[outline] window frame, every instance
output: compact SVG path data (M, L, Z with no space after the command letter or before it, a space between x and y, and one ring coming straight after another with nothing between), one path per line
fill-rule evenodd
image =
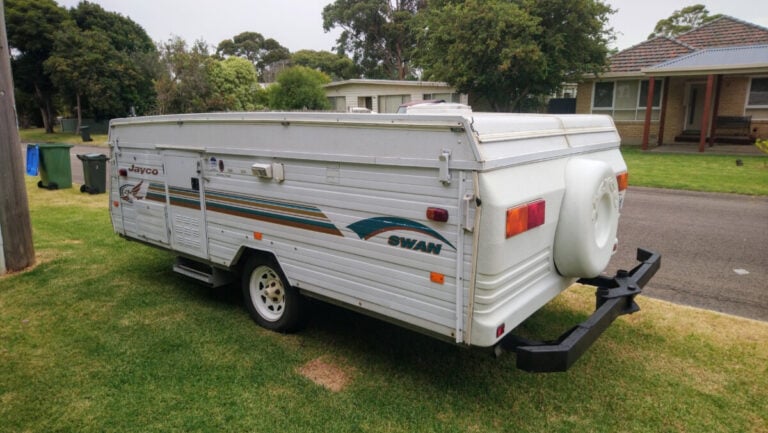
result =
M746 95L745 109L768 109L768 100L765 104L753 105L750 104L750 100L751 98L753 85L755 80L766 80L766 84L768 85L768 76L751 76L749 86L747 90Z
M634 79L619 79L594 81L593 83L590 113L597 114L607 114L619 121L643 121L646 109L645 100L642 96L642 89L644 81L650 83L650 78L645 79L639 78ZM635 102L633 108L616 108L616 90L620 82L623 84L632 83L636 92ZM595 106L595 101L597 93L597 85L603 83L612 83L611 98L611 106ZM652 112L660 114L663 97L664 86L666 85L666 80L662 78L655 78L654 93L658 92L658 102L654 96L654 105L651 106ZM632 119L616 119L617 113L622 113L627 114L633 112Z

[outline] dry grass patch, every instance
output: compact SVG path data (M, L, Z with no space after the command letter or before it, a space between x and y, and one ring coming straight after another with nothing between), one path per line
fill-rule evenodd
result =
M351 367L347 366L342 363L338 363L331 360L326 356L322 356L308 362L297 369L298 373L307 378L316 384L324 387L333 392L340 392L344 390L351 381L351 377L354 371Z

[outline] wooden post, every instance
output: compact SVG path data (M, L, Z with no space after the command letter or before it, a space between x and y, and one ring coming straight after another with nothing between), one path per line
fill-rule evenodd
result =
M720 96L722 88L723 75L717 75L717 83L715 87L714 104L712 118L713 119L710 137L709 141L709 145L711 148L714 144L715 137L717 132L717 126L716 119L719 114Z
M707 80L703 110L701 124L701 128L699 144L699 152L704 152L709 128L709 120L711 112L711 107L713 90L714 80L714 74L709 74Z
M16 120L15 105L10 64L10 51L7 38L4 13L4 1L0 0L0 240L5 268L0 271L19 271L33 265L35 260L30 217L24 177L23 161Z
M659 146L663 145L664 134L665 130L666 114L671 77L668 77L662 81L663 85L663 91L661 105L661 109L659 123L659 130L658 134L657 145Z
M652 114L652 110L653 96L655 88L655 81L654 77L649 77L648 90L647 88L646 106L642 142L642 150L648 150L648 143L649 139L650 125Z

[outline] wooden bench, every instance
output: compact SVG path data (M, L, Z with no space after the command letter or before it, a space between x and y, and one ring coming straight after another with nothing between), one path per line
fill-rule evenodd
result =
M727 142L751 144L753 140L751 128L751 116L715 116L713 132L713 141L722 142Z

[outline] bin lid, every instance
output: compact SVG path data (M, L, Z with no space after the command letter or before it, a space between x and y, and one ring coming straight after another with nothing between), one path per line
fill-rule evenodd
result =
M39 143L38 146L40 148L70 148L74 147L74 145L66 143Z
M93 153L89 153L87 154L77 154L78 159L83 160L107 160L108 158L107 156L103 154Z

